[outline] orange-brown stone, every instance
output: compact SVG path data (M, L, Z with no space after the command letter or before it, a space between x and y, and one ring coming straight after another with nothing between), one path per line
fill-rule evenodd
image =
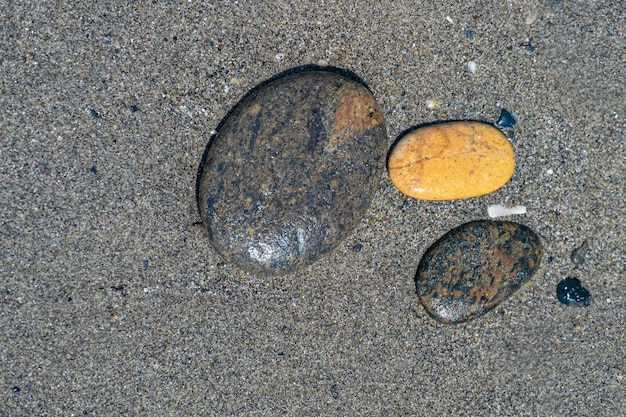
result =
M496 221L474 221L459 226L446 234L429 247L420 261L415 279L418 296L429 315L439 322L451 324L464 322L480 317L503 302L514 292L530 279L539 266L542 256L542 244L537 234L526 226L512 222Z
M509 142L497 128L485 123L469 121L436 124L416 129L407 134L398 141L390 153L388 161L388 172L393 183L402 192L412 197L428 200L446 200L470 198L486 194L495 191L509 180L514 170L515 162L515 155Z

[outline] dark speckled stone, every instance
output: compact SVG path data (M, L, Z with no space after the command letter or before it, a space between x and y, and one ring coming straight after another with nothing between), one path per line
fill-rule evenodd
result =
M246 96L221 123L217 134L207 148L200 171L198 189L198 206L212 245L225 259L250 272L269 275L277 275L293 271L314 261L338 245L352 230L367 210L377 187L387 144L386 132L382 115L370 91L362 84L339 73L315 70L288 74L258 87Z
M542 254L542 246L538 236L528 227L516 223L501 221L474 221L460 226L449 232L432 245L426 252L419 263L416 279L417 292L421 302L431 316L438 321L445 323L460 323L479 317L494 308L506 299L523 284L528 281L539 265Z

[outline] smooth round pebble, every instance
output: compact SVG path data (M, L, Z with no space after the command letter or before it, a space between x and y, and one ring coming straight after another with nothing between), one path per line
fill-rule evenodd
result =
M577 307L585 307L590 305L591 300L591 296L588 290L584 287L579 279L569 277L564 279L558 283L556 292L558 300L565 305Z
M468 121L435 124L415 129L399 139L390 153L388 160L388 172L393 183L401 192L412 197L427 200L449 200L470 198L493 192L505 184L513 174L515 163L515 155L509 142L497 128L485 123Z
M313 262L339 244L353 229L365 213L377 188L387 144L387 137L383 117L371 92L360 82L336 72L315 70L287 74L260 85L243 98L221 123L213 140L208 146L199 173L198 206L212 246L228 261L247 271L267 275L278 275L294 271Z
M542 255L542 246L538 236L526 226L512 222L498 221L474 221L462 225L450 231L429 247L420 261L415 280L419 299L431 317L442 323L459 323L474 319L493 309L507 298L531 277L539 265Z

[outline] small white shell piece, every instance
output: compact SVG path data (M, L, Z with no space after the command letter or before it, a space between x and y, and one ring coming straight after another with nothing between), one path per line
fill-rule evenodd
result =
M526 214L526 206L517 205L515 206L506 207L502 205L492 205L488 207L488 215L492 218L505 216L517 214Z

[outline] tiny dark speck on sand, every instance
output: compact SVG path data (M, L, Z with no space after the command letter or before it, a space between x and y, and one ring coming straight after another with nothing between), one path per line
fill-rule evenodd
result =
M353 252L360 252L362 250L363 246L361 243L356 243L352 248Z

